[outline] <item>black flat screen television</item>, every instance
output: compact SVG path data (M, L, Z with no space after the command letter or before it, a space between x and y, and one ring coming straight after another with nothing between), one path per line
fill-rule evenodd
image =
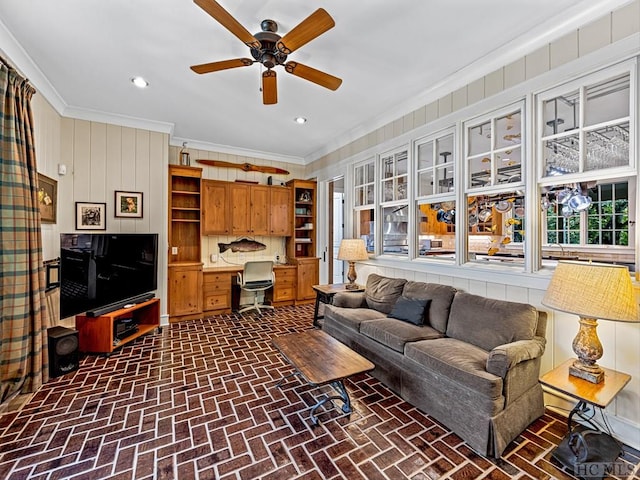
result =
M60 309L62 318L85 312L90 316L96 316L121 308L126 304L138 302L154 296L151 292L157 289L157 272L158 234L122 233L62 233L60 240L61 251L60 258L60 282L61 292Z

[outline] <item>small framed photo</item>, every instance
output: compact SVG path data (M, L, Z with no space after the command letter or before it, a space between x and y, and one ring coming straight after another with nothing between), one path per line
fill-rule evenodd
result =
M38 201L42 223L51 223L55 224L57 220L57 181L42 174L38 173Z
M115 191L115 217L134 218L143 218L143 192L133 192Z
M76 202L76 230L106 230L106 203Z

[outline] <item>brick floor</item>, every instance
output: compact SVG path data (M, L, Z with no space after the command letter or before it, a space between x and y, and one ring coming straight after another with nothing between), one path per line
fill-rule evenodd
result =
M328 387L312 390L297 377L290 378L278 389L274 383L292 370L270 343L273 336L309 329L313 312L312 306L285 307L266 313L262 317L226 315L165 326L161 333L148 335L108 356L84 356L79 371L51 380L19 411L0 416L0 479L220 479L228 480L271 479L446 479L574 478L549 456L565 431L565 419L548 411L510 445L498 462L475 454L460 438L428 415L412 407L366 373L345 381L355 410L347 416L338 408L325 410L318 426L313 426L307 416L318 395L329 392ZM622 462L635 472L620 478L639 479L640 452L626 447Z

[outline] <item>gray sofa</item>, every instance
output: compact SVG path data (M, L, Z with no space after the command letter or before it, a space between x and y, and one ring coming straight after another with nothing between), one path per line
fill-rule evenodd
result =
M544 412L542 389L538 382L540 362L545 346L546 314L527 304L491 299L458 291L450 286L389 278L373 274L368 276L365 293L337 293L332 305L326 305L323 330L366 357L376 365L371 374L409 402L451 429L475 451L486 456L499 457L509 443Z

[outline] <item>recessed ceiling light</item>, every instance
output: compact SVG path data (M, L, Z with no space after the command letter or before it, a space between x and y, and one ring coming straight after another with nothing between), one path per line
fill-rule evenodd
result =
M141 88L145 88L149 86L149 83L142 77L139 76L131 78L131 81L136 87Z
M301 116L294 118L294 121L299 124L303 124L307 122L307 119L304 117L299 117Z

